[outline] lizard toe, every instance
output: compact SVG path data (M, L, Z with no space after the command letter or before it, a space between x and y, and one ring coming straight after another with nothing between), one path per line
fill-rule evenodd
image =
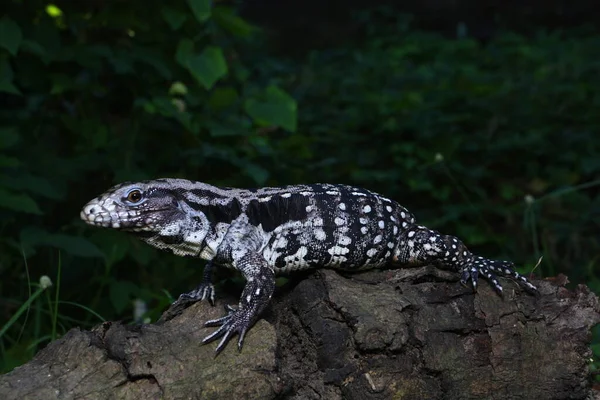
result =
M226 316L216 319L207 321L204 325L207 327L219 326L219 328L202 340L203 344L209 343L219 338L222 338L216 348L216 354L219 354L225 347L231 338L236 334L238 334L238 350L241 351L246 333L252 324L252 318L250 318L250 313L242 309L236 309L230 306L225 306L228 313Z
M477 292L478 276L479 272L478 272L477 268L470 266L472 267L464 267L461 272L461 279L460 281L462 285L467 286L468 286L468 282L470 279L473 292Z
M215 291L213 283L206 283L202 282L198 287L191 291L187 293L181 294L175 303L186 302L192 302L196 301L209 300L210 304L214 306L215 296Z

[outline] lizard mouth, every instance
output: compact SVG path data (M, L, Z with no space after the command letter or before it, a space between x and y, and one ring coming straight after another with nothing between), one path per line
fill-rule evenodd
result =
M148 210L109 211L96 204L88 204L80 211L80 218L89 225L132 231L153 231L156 219L155 217L163 211L170 210L167 208Z
M125 224L123 223L132 222L130 213L122 214L124 213L111 212L103 210L95 210L92 208L85 207L80 213L80 218L85 222L91 225L103 227L121 228Z

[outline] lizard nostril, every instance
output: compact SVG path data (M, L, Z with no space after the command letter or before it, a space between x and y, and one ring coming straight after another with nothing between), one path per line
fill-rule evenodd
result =
M82 211L82 215L88 216L92 216L98 212L98 209L96 204L89 204L85 206Z

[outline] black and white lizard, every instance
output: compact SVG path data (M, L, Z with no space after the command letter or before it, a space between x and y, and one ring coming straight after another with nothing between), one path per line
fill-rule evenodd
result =
M475 291L479 275L483 275L500 294L503 290L495 275L516 279L530 291L536 291L536 287L514 270L511 262L491 260L472 254L460 240L416 224L412 214L396 202L362 188L332 184L318 184L250 189L219 188L201 182L169 178L117 185L88 203L81 211L81 218L89 224L132 232L150 245L183 256L193 256L208 260L201 284L191 292L181 295L180 299L202 300L207 299L214 305L214 288L211 282L211 271L215 265L233 268L241 272L246 282L237 308L227 306L227 316L206 322L204 326L221 326L202 341L206 343L222 337L216 349L218 354L235 333L239 335L238 346L240 350L246 333L267 305L273 293L277 274L317 267L354 271L390 265L413 265L431 263L459 272L464 285L469 279Z

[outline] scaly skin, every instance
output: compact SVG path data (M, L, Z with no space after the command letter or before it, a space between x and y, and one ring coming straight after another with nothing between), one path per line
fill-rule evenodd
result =
M237 309L229 306L227 316L204 323L219 328L202 341L206 343L221 338L216 350L220 352L234 335L238 333L238 349L242 347L244 336L267 305L274 291L276 274L321 267L352 271L391 265L402 266L432 263L460 273L463 285L469 280L476 290L479 275L485 277L500 294L503 290L495 275L513 278L534 293L537 288L515 270L511 262L491 260L472 254L460 240L416 224L412 214L396 202L364 189L342 185L325 184L301 185L250 190L216 187L200 182L168 178L149 181L117 185L84 206L80 217L87 223L131 232L153 246L182 256L187 255L209 260L201 284L194 290L179 297L185 299L214 301L214 290L210 277L213 266L233 267L245 277L246 283Z

